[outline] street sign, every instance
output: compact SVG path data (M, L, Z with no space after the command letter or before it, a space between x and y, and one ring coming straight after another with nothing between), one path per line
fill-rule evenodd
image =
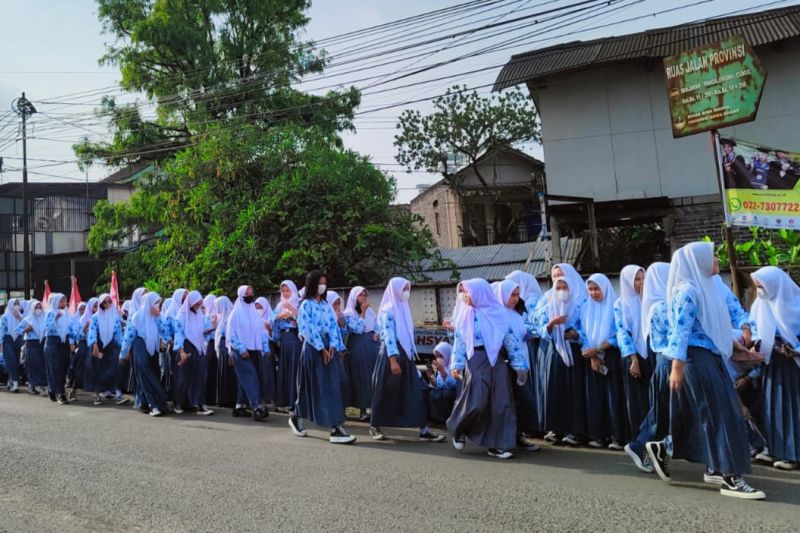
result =
M673 135L676 138L718 129L723 127L755 120L766 77L766 72L752 49L741 36L733 36L728 39L693 49L664 59L663 63L666 80Z

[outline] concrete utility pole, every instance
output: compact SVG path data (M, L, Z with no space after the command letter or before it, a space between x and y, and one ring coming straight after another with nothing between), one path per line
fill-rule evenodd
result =
M22 91L22 96L12 103L12 109L21 117L23 152L22 185L23 219L22 223L23 229L24 292L26 298L31 298L31 264L29 234L29 210L27 184L28 184L27 165L26 126L28 117L37 112L35 108Z

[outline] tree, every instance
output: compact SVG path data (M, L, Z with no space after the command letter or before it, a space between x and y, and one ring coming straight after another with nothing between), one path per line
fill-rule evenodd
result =
M487 176L479 169L478 162L483 156L520 143L541 141L538 114L527 97L518 89L482 98L476 91L467 91L466 87L454 86L444 95L433 100L434 111L426 116L417 110L405 110L400 116L398 125L399 133L395 136L396 160L410 172L422 170L433 173L440 173L448 185L460 196L464 195L464 175L454 161L465 161L465 166L473 171L495 207L493 225L495 232L501 235L516 225L517 220L513 219L504 228L500 227L500 214L497 208L500 192L494 185L497 170L495 166L493 176ZM465 215L465 231L471 230L467 211Z

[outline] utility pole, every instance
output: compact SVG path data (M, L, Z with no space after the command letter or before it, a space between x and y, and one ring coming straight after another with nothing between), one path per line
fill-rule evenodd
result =
M21 117L23 150L22 189L23 217L23 238L24 284L25 298L31 298L31 264L29 234L29 209L27 185L28 183L27 164L26 126L28 117L37 112L35 108L22 91L22 96L12 103L12 109Z

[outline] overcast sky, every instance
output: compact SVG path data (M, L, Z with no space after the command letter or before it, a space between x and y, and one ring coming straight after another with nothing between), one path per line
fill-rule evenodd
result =
M386 42L404 46L485 24L498 24L534 14L538 16L483 32L460 36L408 50L403 61L354 73L359 66L373 65L376 59L336 67L337 57L359 58L368 55L373 43L341 43L326 47L333 57L326 78L315 83L312 79L300 88L315 89L336 84L349 85L360 78L371 77L369 81L353 83L365 91L360 112L439 95L454 84L482 87L480 91L487 94L502 65L512 54L564 42L629 33L736 12L797 5L797 1L771 2L767 0L617 0L613 6L598 5L596 9L565 17L563 12L545 13L574 3L578 0L488 0L465 15L443 18L430 25L382 36ZM0 0L0 119L0 155L6 159L2 181L20 181L21 143L15 142L16 116L7 115L12 100L24 91L42 113L32 118L28 151L31 181L84 180L84 174L75 166L71 145L86 135L99 140L105 130L93 123L86 128L70 126L76 117L86 118L100 96L81 95L76 99L83 105L45 104L49 101L69 101L63 95L111 87L120 79L117 70L97 65L108 37L102 34L94 0ZM459 4L464 1L432 0L315 0L310 11L311 22L302 38L314 41ZM430 109L429 103L423 102L385 108L359 116L357 133L345 135L346 146L365 154L398 179L398 202L409 202L419 183L431 183L439 178L422 174L405 174L394 159L393 135L396 118L404 108ZM500 48L392 82L395 76L488 47ZM114 170L100 166L90 169L89 180L100 179ZM529 147L531 154L542 158L540 147ZM479 69L486 69L469 75L463 73Z

